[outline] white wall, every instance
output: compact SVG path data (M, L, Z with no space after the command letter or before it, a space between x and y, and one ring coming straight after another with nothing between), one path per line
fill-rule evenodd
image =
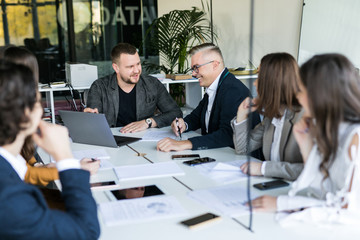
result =
M302 8L302 0L255 0L254 44L254 53L253 57L255 66L259 64L261 58L268 53L282 51L288 52L297 59ZM249 55L249 40L250 18L250 0L213 0L213 17L215 30L218 35L218 44L223 53L227 67L237 67L247 62ZM174 9L189 9L193 6L201 7L201 0L158 0L159 17L160 16Z

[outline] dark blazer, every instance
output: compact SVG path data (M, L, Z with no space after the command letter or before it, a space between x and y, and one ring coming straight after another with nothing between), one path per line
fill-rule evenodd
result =
M184 120L188 125L187 131L193 131L201 128L201 132L202 136L195 137L188 139L192 142L193 150L226 147L234 147L232 136L233 132L229 122L235 115L236 117L238 107L245 98L252 95L246 86L225 68L219 80L219 84L217 90L209 119L208 132L206 132L205 115L207 106L203 97L199 104L189 115L184 118ZM261 121L258 113L253 113L253 127Z
M89 182L89 172L77 169L66 170L59 173L62 186L62 195L65 202L66 212L49 209L46 202L40 191L36 187L23 182L9 163L0 155L0 220L1 224L0 231L0 239L97 239L100 234L100 229L98 221L96 204L91 194Z
M265 177L277 177L284 178L288 180L296 180L303 169L303 162L299 147L292 132L293 127L296 122L300 120L302 116L302 111L294 112L288 109L285 116L283 128L281 134L279 152L280 150L280 162L274 161L270 161L272 141L274 136L275 128L272 123L272 119L265 117L262 122L255 127L250 133L250 151L258 149L262 147L264 156L267 161L265 168ZM233 120L231 123L234 133L233 139L235 144L235 149L237 154L246 154L247 150L247 143L246 139L247 135L247 128L245 123L235 125Z
M176 103L159 80L150 76L142 76L142 74L136 86L136 115L137 121L152 117L156 122L159 128L167 126L177 117L182 117L182 112ZM98 108L99 113L104 113L108 122L110 127L115 127L119 110L119 94L116 73L98 79L93 83L89 91L87 102L87 107L92 108ZM154 116L156 109L160 110L161 114Z

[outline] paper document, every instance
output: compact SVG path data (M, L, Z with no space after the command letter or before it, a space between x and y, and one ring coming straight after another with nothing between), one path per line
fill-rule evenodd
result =
M115 167L109 160L105 159L100 159L100 166L99 170L111 169Z
M240 169L240 166L244 164L247 160L234 160L236 161L226 162L227 163L219 162L213 162L205 164L201 164L194 167L200 172L200 173L214 180L225 184L228 183L241 180L246 179L247 175L243 173Z
M248 213L248 207L244 205L248 201L246 187L236 186L226 186L224 187L219 187L210 189L200 190L196 190L188 193L189 197L218 211L219 213L233 217L237 217ZM252 193L251 198L252 196L252 200L258 196Z
M73 151L73 154L74 158L81 160L83 158L94 158L100 160L100 166L99 170L102 170L114 168L114 165L107 159L110 159L110 157L104 149L98 148L100 149L93 149L85 150Z
M172 130L167 130L169 131L146 131L142 138L142 141L158 141L167 137L174 139L177 139L176 135L174 134Z
M146 164L126 166L116 167L114 169L117 176L120 181L123 180L132 180L148 178L166 177L171 176L183 175L185 174L183 170L174 162L161 162L163 163Z
M188 213L185 210L180 204L176 198L172 196L152 196L154 197L139 198L117 201L103 203L99 204L99 209L103 218L104 222L107 226L111 226L120 224L124 224L137 222L150 221L168 218L184 216Z
M97 149L81 150L77 151L73 151L73 154L74 158L78 159L87 158L104 159L110 159L110 157L105 150L106 149L99 148Z

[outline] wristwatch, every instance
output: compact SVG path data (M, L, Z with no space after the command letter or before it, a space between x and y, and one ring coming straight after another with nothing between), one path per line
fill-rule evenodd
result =
M152 124L152 122L151 118L148 118L144 121L148 124L148 128L151 128Z

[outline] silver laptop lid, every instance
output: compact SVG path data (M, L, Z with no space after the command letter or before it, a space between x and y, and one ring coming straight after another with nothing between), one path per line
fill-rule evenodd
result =
M106 119L104 114L84 113L85 112L66 111L60 110L59 113L63 121L65 126L68 128L70 136L75 143L80 143L87 144L104 146L109 147L116 147L118 146L116 142Z

